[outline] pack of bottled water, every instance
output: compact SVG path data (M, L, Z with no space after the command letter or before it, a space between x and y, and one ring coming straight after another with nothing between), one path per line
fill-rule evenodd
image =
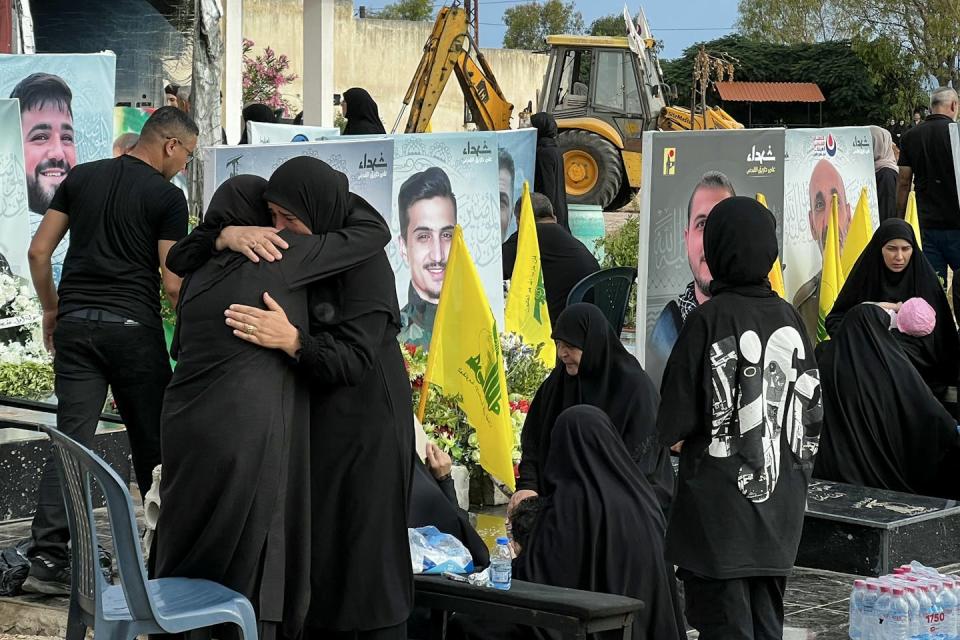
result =
M853 640L960 640L960 608L960 577L944 575L915 561L897 568L892 573L881 577L855 581L850 597L849 612L849 637Z

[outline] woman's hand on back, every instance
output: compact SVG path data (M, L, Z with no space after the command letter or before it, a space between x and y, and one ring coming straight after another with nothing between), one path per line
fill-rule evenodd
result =
M263 293L263 299L267 309L261 309L244 305L232 305L224 312L226 324L232 328L235 336L244 340L265 348L282 350L293 358L301 347L298 329L290 323L283 309L268 293Z
M261 257L269 262L282 259L282 255L280 250L289 248L288 244L278 235L279 229L272 227L240 226L228 226L223 228L217 238L215 245L217 251L230 250L244 255L253 262L259 262Z
M426 450L426 465L436 480L440 481L450 476L452 468L452 459L447 453L432 443L427 443Z

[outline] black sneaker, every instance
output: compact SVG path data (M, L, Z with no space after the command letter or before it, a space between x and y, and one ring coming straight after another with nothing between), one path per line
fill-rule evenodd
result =
M24 592L52 595L64 595L69 596L71 592L71 573L69 564L57 564L41 554L31 558L29 574L22 586Z

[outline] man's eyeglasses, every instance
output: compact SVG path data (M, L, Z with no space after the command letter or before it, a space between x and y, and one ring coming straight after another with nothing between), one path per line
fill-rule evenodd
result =
M187 151L187 163L192 162L195 158L195 150L192 151L187 148L180 139L176 137L166 136L166 140L173 140Z

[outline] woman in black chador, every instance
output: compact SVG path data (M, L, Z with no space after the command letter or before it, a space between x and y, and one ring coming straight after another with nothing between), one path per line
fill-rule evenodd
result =
M530 582L642 599L645 607L634 618L632 638L655 640L677 640L685 637L673 573L664 556L665 519L652 488L631 458L610 418L596 407L581 405L563 411L556 421L543 474L544 503L519 557L514 562L514 578ZM538 632L522 626L468 617L454 617L450 637L483 640L555 638L559 634ZM594 638L621 638L621 631L597 634Z
M163 473L156 553L156 575L211 579L239 591L253 603L258 615L261 638L299 637L306 613L309 591L309 390L297 381L291 358L281 351L267 350L236 338L223 321L224 311L232 302L256 305L268 290L274 304L283 305L292 321L306 325L308 309L307 285L381 252L390 234L376 212L358 207L349 221L350 246L342 237L304 236L287 229L280 234L289 245L282 261L253 263L239 253L219 253L186 279L181 296L173 352L179 363L166 392L162 420ZM209 226L270 224L270 216L262 196L267 184L262 178L243 175L228 180L215 192L204 220ZM257 328L246 324L242 329L255 333Z
M569 231L568 211L566 197L563 156L559 148L557 139L558 129L556 121L551 114L543 112L534 115L531 119L531 125L537 129L537 144L535 170L534 191L545 195L552 203L555 217L560 225Z
M915 297L922 297L936 312L936 324L933 333L922 337L910 336L896 331L893 335L934 394L944 403L947 387L956 385L960 371L960 339L943 288L935 272L917 245L912 227L902 219L894 218L882 222L846 280L825 323L828 333L832 336L838 331L846 313L861 302L874 302L890 308L898 308L899 304Z
M311 598L304 635L311 638L405 638L405 624L412 606L413 587L406 524L414 452L411 392L397 338L400 326L393 272L383 251L332 279L311 286L309 324L286 316L281 308L265 310L233 304L226 320L240 337L295 354L299 379L308 385L310 392ZM313 233L327 233L342 227L352 200L346 177L315 158L299 157L286 162L273 173L264 196L274 214L274 226L306 227ZM258 328L252 335L241 330L248 324Z
M385 134L385 130L380 118L377 104L367 91L362 88L351 88L344 92L341 107L344 116L347 120L347 124L342 135L381 134Z
M598 407L610 417L628 452L652 487L665 514L673 494L674 476L668 448L659 444L656 428L659 394L640 364L625 348L599 308L589 303L579 303L570 306L561 313L552 332L558 348L558 364L534 396L521 435L522 458L519 467L518 490L511 502L510 510L523 499L543 493L543 469L550 446L554 424L561 412L574 405L586 404Z
M823 393L824 425L813 475L818 478L909 493L960 499L960 483L955 472L960 445L956 422L936 399L911 363L891 331L889 315L876 304L859 304L847 312L842 323L817 351Z

